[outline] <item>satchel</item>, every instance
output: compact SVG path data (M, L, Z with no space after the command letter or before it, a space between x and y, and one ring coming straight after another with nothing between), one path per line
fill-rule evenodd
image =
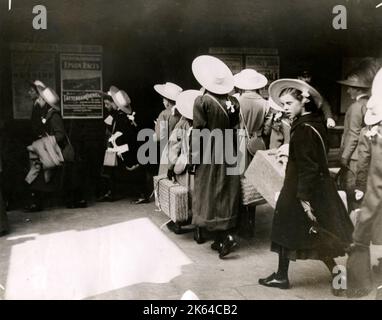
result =
M247 143L247 149L249 153L253 156L255 155L257 151L262 150L266 150L266 147L263 139L260 137L254 136L250 138L249 139Z
M240 115L243 121L243 123L248 141L246 147L248 152L253 156L255 155L257 151L262 150L266 150L266 147L263 139L261 138L263 137L258 137L257 134L254 136L250 137L248 129L245 123L245 120L242 113L241 108L240 109Z
M70 141L68 136L66 134L67 143L63 149L62 152L63 157L66 163L67 162L74 162L75 160L75 152L73 147Z
M103 165L109 167L114 167L118 166L117 152L115 151L111 148L107 148L107 149L105 152L104 160ZM114 121L113 129L112 127L111 135L113 135L115 130L116 123Z
M112 167L116 167L118 164L117 156L117 152L113 151L112 149L108 148L105 153L103 165L105 166Z

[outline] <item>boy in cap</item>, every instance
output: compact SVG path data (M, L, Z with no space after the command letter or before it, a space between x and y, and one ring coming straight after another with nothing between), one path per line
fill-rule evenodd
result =
M365 155L358 152L358 146L360 134L362 129L365 125L364 121L364 117L366 113L366 106L369 99L369 95L372 82L377 70L376 62L370 59L365 59L350 72L345 80L337 82L348 87L347 92L354 101L349 107L345 114L344 129L340 151L341 172L340 180L348 196L349 213L358 207L354 198L354 193L357 171L357 160Z
M370 244L378 245L382 245L382 179L382 92L382 68L377 74L374 80L372 90L372 95L367 104L367 111L364 120L367 126L360 138L359 149L364 155L359 161L358 166L358 174L356 195L363 200L356 223L352 244L347 265L347 280L348 288L347 293L348 297L361 297L369 294L373 287L373 282L370 264ZM381 274L379 274L378 284L380 285L377 294L377 298L382 299L382 283ZM379 266L374 271L379 271Z

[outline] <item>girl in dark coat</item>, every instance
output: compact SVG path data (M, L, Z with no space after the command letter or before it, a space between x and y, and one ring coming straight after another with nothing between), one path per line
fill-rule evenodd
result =
M56 93L51 88L36 86L40 95L36 102L41 108L40 118L41 126L41 133L56 137L55 138L62 151L66 143L66 135L63 120L60 115L59 108L55 105L58 103L59 99ZM29 211L33 212L42 210L43 196L46 193L50 193L58 191L62 184L62 167L58 167L51 169L50 181L46 181L43 169L30 185L31 193L31 204L28 209Z
M239 169L236 174L229 174L237 164L230 164L229 155L237 156L237 146L235 142L236 133L232 129L237 128L239 123L239 105L236 99L227 95L234 89L232 71L220 60L211 56L199 56L193 61L192 68L195 77L205 90L204 94L196 99L193 108L193 125L191 150L193 155L192 163L196 164L192 205L193 217L192 222L196 227L194 237L197 243L203 243L204 241L201 231L205 229L215 233L215 241L211 244L211 249L218 251L220 259L229 254L238 245L232 234L232 230L236 227L239 208L240 176ZM200 133L204 130L207 134L207 140L202 142ZM222 134L222 139L215 138L213 132L218 132ZM200 157L200 165L196 162L198 153ZM205 161L205 156L211 156L209 161ZM228 136L231 131L232 136Z
M321 117L317 112L321 102L316 90L300 80L283 79L273 83L269 88L270 95L275 102L283 107L288 116L293 119L289 152L289 157L284 184L275 209L271 239L272 243L271 250L279 254L279 264L278 271L266 278L258 280L261 285L286 289L290 287L288 276L289 261L299 259L315 259L323 261L331 273L336 265L334 258L345 255L345 249L351 244L353 227L344 205L338 194L329 172L326 155L327 145L327 136L326 129ZM333 289L334 295L340 292Z

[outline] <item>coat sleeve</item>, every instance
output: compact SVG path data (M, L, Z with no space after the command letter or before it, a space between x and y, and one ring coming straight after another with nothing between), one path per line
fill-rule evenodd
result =
M180 128L175 128L172 133L169 139L168 145L169 151L169 162L168 169L173 170L175 166L175 164L178 158L181 153L182 141L182 129Z
M348 162L350 161L352 155L357 147L359 141L359 137L361 130L363 126L363 112L361 106L356 101L349 109L350 114L348 118L349 120L348 126L349 126L348 134L344 135L343 146L342 158Z
M299 128L297 128L294 134L294 144L293 142L294 153L296 158L298 178L297 193L297 199L310 201L314 190L316 188L317 180L319 176L319 153L318 151L322 149L322 144L317 135L312 129L306 126Z
M65 140L66 136L66 134L63 121L61 117L58 113L55 112L52 116L50 120L50 133L55 136L57 143L59 143L59 144Z
M193 109L193 129L191 135L191 150L190 154L191 158L190 163L195 164L199 164L201 160L201 152L200 148L201 144L201 136L200 131L207 127L208 121L207 117L208 107L203 101L203 97L198 97L195 101ZM196 130L200 130L197 134Z
M365 136L366 131L365 127L361 132L358 147L358 158L357 167L356 184L356 188L364 192L366 191L368 173L369 171L371 156L371 149L370 151L371 145L369 139Z
M329 118L333 118L333 113L332 115L331 107L328 101L324 98L323 99L321 108L325 118L325 120L328 120Z
M170 119L166 118L166 113L165 115L166 109L159 114L156 125L155 126L155 131L158 141L165 139L168 131L169 124L169 120Z

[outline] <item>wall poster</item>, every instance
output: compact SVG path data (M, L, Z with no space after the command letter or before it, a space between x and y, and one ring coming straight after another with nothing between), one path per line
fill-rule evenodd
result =
M70 119L97 119L103 117L102 80L102 55L98 54L87 54L78 53L74 54L60 54L61 81L61 109L63 118Z
M30 83L37 79L41 80L45 84L55 89L55 54L51 52L14 51L11 58L12 64L12 73L13 115L14 119L30 119L32 110L32 106L33 104L28 93L30 87Z

